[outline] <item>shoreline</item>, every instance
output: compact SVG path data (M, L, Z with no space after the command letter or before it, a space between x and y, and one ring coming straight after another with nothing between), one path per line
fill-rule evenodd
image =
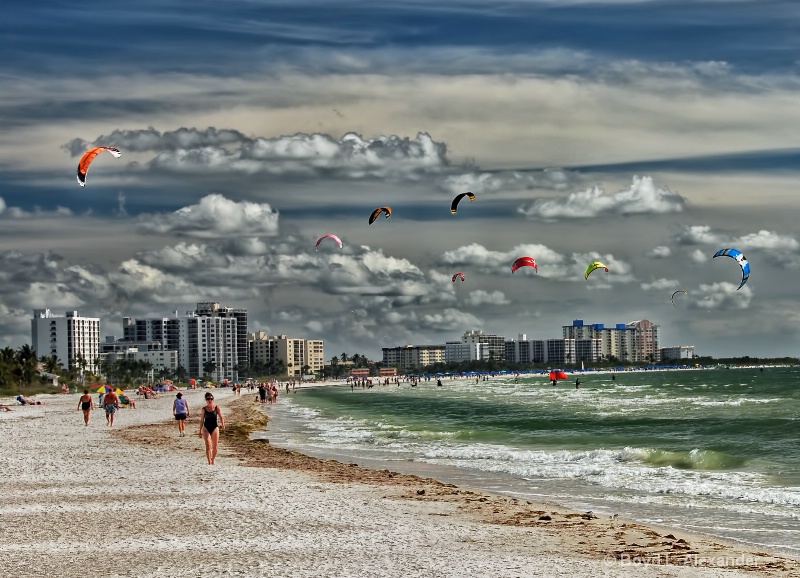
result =
M735 576L800 576L800 561L665 528L590 516L551 504L536 504L409 475L315 458L249 439L267 418L251 393L237 399L223 390L214 390L230 428L222 437L218 466L206 466L197 418L205 390L184 392L192 410L185 438L179 438L171 413L173 395L138 401L136 410L122 409L112 431L99 411L86 429L77 407L78 394L41 396L48 405L15 407L13 412L0 412L0 468L15 475L0 478L0 542L0 566L12 576L110 576L284 575L303 576L568 576L575 578L610 576L730 577Z
M662 565L668 560L667 564L683 566L688 565L715 567L714 560L726 559L732 561L725 567L746 570L788 570L794 564L800 569L800 561L788 555L767 553L756 545L658 524L577 511L551 500L532 501L501 493L472 488L466 485L442 482L435 478L342 462L336 459L311 456L295 450L273 446L269 442L269 418L256 402L250 404L243 398L234 402L237 414L252 422L253 412L265 416L263 427L249 430L246 438L227 439L234 451L250 466L288 468L307 472L338 483L361 483L377 485L416 484L423 486L424 494L406 492L403 498L415 500L423 499L450 502L479 502L464 509L485 522L504 525L538 525L555 532L564 531L578 534L587 539L594 538L595 543L578 542L586 548L577 548L583 555L605 559L630 560L640 564ZM620 543L613 543L611 532L615 540L625 533L629 543L622 547ZM266 431L266 438L251 438L251 433ZM734 552L738 552L742 564L737 564ZM781 568L783 560L789 562L789 567Z

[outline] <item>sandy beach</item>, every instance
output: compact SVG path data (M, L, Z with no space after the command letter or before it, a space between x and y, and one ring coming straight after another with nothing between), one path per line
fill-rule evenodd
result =
M247 432L265 421L252 393L235 399L230 391L214 390L228 421L216 467L206 465L203 442L197 435L203 390L184 392L192 411L185 438L180 438L171 411L174 393L136 402L137 409L120 409L114 429L107 427L103 412L95 410L89 427L84 427L77 394L36 396L48 405L23 407L7 399L14 411L0 413L0 574L6 576L421 576L570 576L575 578L603 576L716 577L753 576L800 577L800 561L673 530L571 511L553 504L534 504L408 475L313 458L248 439Z

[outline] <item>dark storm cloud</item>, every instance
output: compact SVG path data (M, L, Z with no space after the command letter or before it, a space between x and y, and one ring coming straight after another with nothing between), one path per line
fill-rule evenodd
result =
M112 146L128 152L158 152L207 147L218 147L228 145L250 145L254 141L239 131L231 129L218 129L211 127L201 130L193 128L182 128L172 131L160 132L150 126L148 129L134 130L127 130L117 129L106 135L102 135L90 143L82 139L77 138L65 144L64 148L69 151L72 156L79 156L91 146Z
M369 5L348 1L247 2L242 0L222 3L143 0L133 5L104 5L102 9L89 5L65 5L52 1L23 4L11 12L5 54L0 72L21 71L56 73L79 65L86 77L110 72L113 62L120 73L146 69L189 71L202 68L235 75L262 63L273 67L292 62L293 55L315 46L333 55L340 50L355 56L391 47L414 51L424 47L430 54L449 49L475 48L477 53L520 54L558 50L600 54L610 59L677 62L696 60L731 62L740 69L758 72L795 69L800 43L796 30L797 12L794 0L766 0L733 2L656 0L648 2L532 2L450 1L443 3L408 1ZM341 66L347 61L330 58L324 66ZM409 64L426 59L406 59Z
M704 155L692 157L668 159L658 159L600 165L593 165L571 166L572 170L596 173L645 172L652 173L661 172L718 173L730 172L735 173L784 170L796 172L800 170L800 149L781 149L741 152L716 155Z
M421 174L442 172L448 165L446 144L434 141L428 133L418 133L414 139L392 135L364 138L355 133L348 133L338 139L324 134L298 134L273 138L255 138L230 149L209 144L198 148L186 148L162 150L148 164L152 171L171 173L226 172L249 174L263 173L279 176L297 176L309 178L322 176L357 179L372 178L391 178L417 180Z
M123 114L127 117L151 118L154 114L169 113L182 113L192 109L200 109L200 104L193 104L189 97L170 100L142 97L99 96L95 99L73 99L69 97L56 98L51 95L44 94L33 96L30 101L22 103L0 102L0 118L5 129L17 128L66 119L92 121L107 119L118 119ZM68 150L74 155L79 154L74 147L78 145L70 143Z

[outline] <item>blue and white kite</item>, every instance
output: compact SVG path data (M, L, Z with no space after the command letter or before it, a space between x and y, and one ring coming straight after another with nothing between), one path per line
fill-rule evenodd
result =
M713 257L715 258L722 256L730 257L736 260L740 266L742 271L742 277L741 282L737 290L744 286L748 279L750 274L750 265L741 251L733 248L720 249Z

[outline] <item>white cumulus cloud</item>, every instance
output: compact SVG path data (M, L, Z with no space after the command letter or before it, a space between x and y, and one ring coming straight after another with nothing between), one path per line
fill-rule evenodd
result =
M278 212L272 209L269 204L244 201L240 202L232 201L219 194L211 194L202 198L198 204L187 206L167 214L142 215L140 229L144 232L164 234L170 233L201 238L253 237L274 235L278 233Z
M590 218L605 215L662 214L682 211L685 205L683 197L664 188L656 186L651 177L640 177L636 176L629 189L608 195L599 186L583 191L569 194L566 198L556 199L542 199L535 201L531 206L518 208L518 212L530 218L549 220L581 218Z
M668 258L672 255L672 251L670 247L666 246L656 246L645 255L652 258L660 259L664 259Z
M489 292L482 290L476 290L470 292L466 300L466 303L471 306L496 305L506 305L510 303L503 292L495 290L496 291Z
M679 281L665 278L661 278L650 282L641 284L641 289L646 291L655 290L663 290L678 289L680 285Z

